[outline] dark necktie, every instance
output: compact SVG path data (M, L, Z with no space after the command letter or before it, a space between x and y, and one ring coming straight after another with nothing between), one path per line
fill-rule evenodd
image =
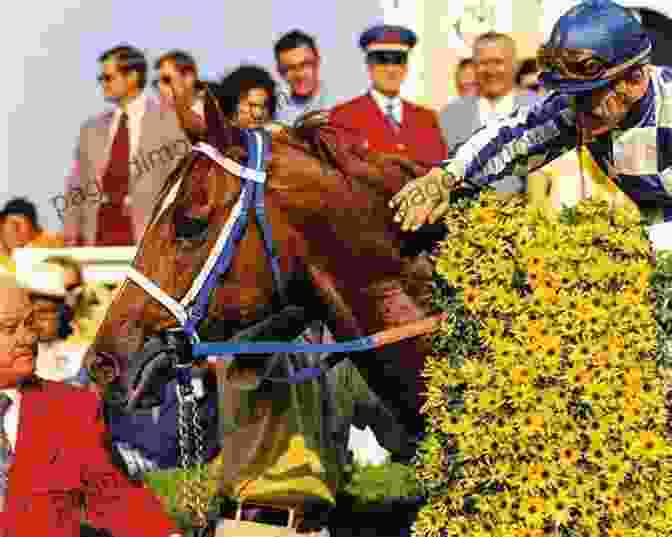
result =
M12 462L13 454L10 442L5 430L5 416L12 403L11 398L4 393L0 393L0 512L4 511L5 499L7 493L9 468Z
M102 187L108 201L98 209L98 215L96 241L96 246L133 246L132 224L128 209L124 207L129 191L130 169L129 163L130 155L130 141L128 125L128 115L124 112L120 118L117 130L112 144L108 166L102 180Z
M397 120L394 114L395 107L393 103L387 103L386 108L386 117L388 121L396 133L400 132L401 125Z

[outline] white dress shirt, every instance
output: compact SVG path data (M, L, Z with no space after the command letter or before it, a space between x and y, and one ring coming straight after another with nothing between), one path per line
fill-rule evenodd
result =
M36 362L36 374L42 378L54 381L73 383L82 367L84 356L87 349L87 345L75 345L65 340L56 340L49 342L40 342L38 348L38 354Z
M205 116L204 104L205 104L203 95L200 95L195 99L193 104L191 108L191 110L197 114L202 118L206 117Z
M493 100L489 100L484 97L479 97L479 108L481 123L485 124L489 121L503 117L513 112L515 107L514 94L513 92Z
M19 412L21 399L20 393L15 389L2 389L0 392L6 394L12 400L12 404L7 411L4 417L4 428L13 451L15 450L18 427Z
M389 106L392 105L392 115L400 126L402 123L402 112L403 108L401 98L398 96L392 98L384 95L374 89L371 89L370 94L385 116L388 115Z

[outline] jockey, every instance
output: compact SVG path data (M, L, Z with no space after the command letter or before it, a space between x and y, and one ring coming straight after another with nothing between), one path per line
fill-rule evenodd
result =
M481 188L506 175L528 173L539 168L572 149L585 145L601 169L654 221L672 221L672 69L649 65L652 43L642 26L629 10L609 0L586 0L568 11L555 23L549 40L539 51L542 82L551 92L544 100L529 108L520 108L507 117L489 123L476 132L457 151L454 159L444 162L425 176L408 183L389 203L398 209L394 220L401 223L403 230L416 230L426 222L433 223L448 211L450 191L459 188Z

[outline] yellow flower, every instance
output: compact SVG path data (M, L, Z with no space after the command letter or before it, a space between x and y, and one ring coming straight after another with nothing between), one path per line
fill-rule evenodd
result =
M629 368L624 372L623 379L626 386L632 387L638 390L640 386L641 382L642 374L641 369L633 367L634 368Z
M592 374L591 370L585 367L573 367L567 372L568 382L572 385L586 385L592 381Z
M611 455L605 462L607 476L607 480L612 484L618 484L622 482L630 468L630 463L625 461L622 457L615 455Z
M557 290L561 288L562 284L562 275L557 272L547 272L543 281L543 285L546 287Z
M464 291L464 303L466 308L472 311L480 306L480 292L478 288L472 287L466 287Z
M560 464L567 466L574 466L579 459L580 454L578 450L569 446L567 446L560 449L559 454L559 460Z
M503 403L503 399L502 395L500 391L495 389L488 389L482 391L479 396L478 401L478 408L482 411L493 411L497 408Z
M545 513L545 502L543 497L535 496L530 497L525 497L521 503L520 511L520 515L529 523L541 522L543 520Z
M545 304L550 305L557 305L560 301L559 295L557 290L551 287L541 287L535 290L535 294L541 298Z
M548 502L548 510L549 510L553 520L559 524L566 524L570 517L570 511L574 503L574 501L566 491L561 491L556 496L551 498Z
M490 343L495 340L502 337L504 332L504 326L502 322L496 319L489 319L485 322L485 326L482 328L481 333L486 341Z
M545 469L544 465L539 463L533 463L528 466L528 479L533 482L543 481L545 479L544 475Z
M511 371L511 376L513 384L529 384L532 374L530 368L518 366L519 367L514 367Z
M598 368L607 366L609 362L609 353L605 352L598 352L591 355L591 362L594 367Z
M613 496L609 498L608 507L610 513L614 514L619 515L623 514L625 507L625 500L623 496L617 495L618 496Z
M591 304L585 303L579 303L575 311L577 318L581 321L587 322L592 320L595 316L595 310Z
M543 271L545 263L544 262L544 257L537 255L532 255L528 260L528 272L533 271L538 272Z
M489 207L485 208L481 207L477 209L476 221L483 224L487 224L491 225L497 223L497 211L494 207L492 208Z
M608 533L608 537L626 537L625 529L621 528L615 528L613 527L609 529Z
M543 415L530 415L525 418L524 422L526 429L528 433L544 433L544 427L545 419Z
M613 335L609 337L608 349L610 353L616 354L623 351L625 348L625 341L623 335Z
M638 440L634 442L631 449L632 454L638 456L655 458L665 454L668 450L664 440L659 437L657 433L650 431L640 431Z
M549 359L552 361L558 359L560 355L561 346L562 338L556 335L551 335L542 337L539 343L539 350L543 353L545 358Z
M441 431L447 434L456 434L461 435L474 433L472 418L466 414L459 415L453 414L448 414L444 416L441 425Z

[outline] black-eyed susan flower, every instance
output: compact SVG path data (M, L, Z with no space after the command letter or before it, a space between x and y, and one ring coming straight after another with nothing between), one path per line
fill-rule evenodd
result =
M480 300L480 292L478 288L472 287L470 286L465 288L463 298L465 306L468 310L473 311L479 307L481 303Z
M544 498L540 496L527 496L522 499L519 514L524 519L527 524L537 525L543 520L546 514L545 507L546 502Z
M560 464L566 466L574 466L578 462L580 455L580 451L572 446L565 446L560 448L558 454Z

